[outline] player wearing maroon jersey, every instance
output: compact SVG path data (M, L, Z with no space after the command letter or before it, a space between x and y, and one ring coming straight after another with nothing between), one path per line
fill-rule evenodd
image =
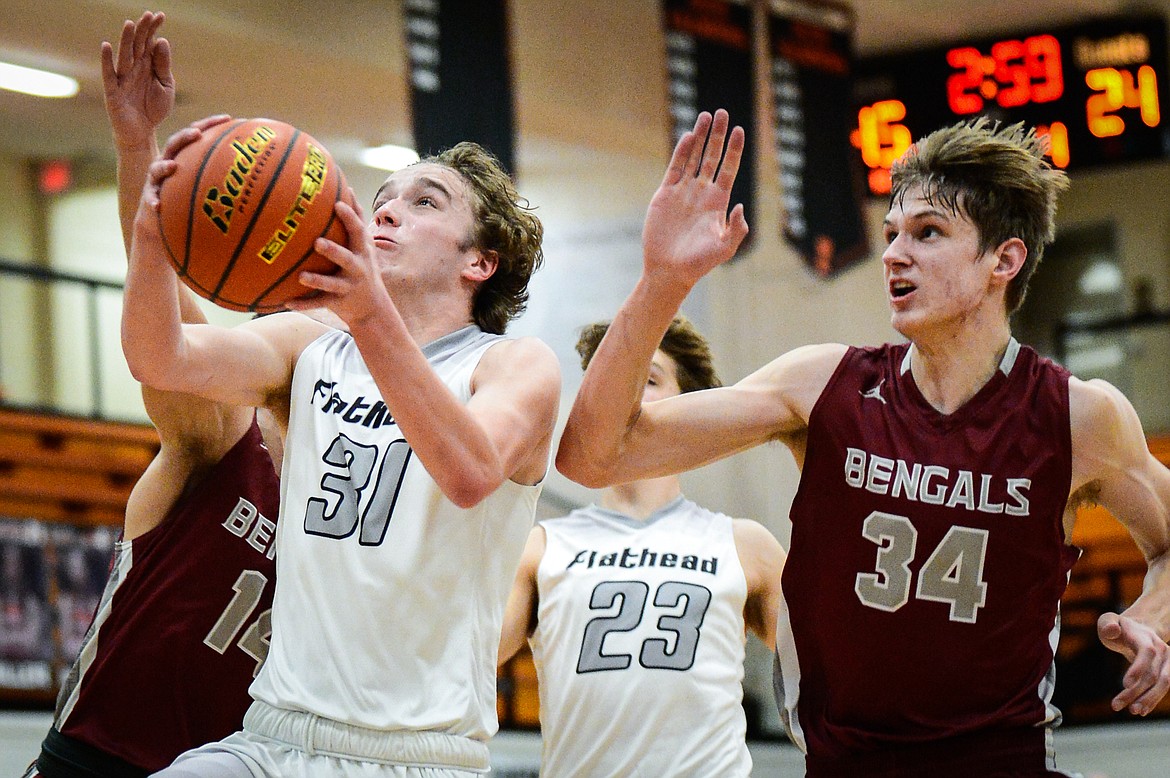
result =
M117 778L147 775L169 764L179 753L236 731L251 700L246 691L268 647L269 615L274 585L274 522L278 505L279 432L268 435L269 451L253 410L142 387L146 410L159 432L161 448L131 493L105 592L76 661L59 694L54 723L27 775L48 778ZM154 37L163 15L150 13L124 25L116 59L109 43L102 46L107 109L118 149L119 199L124 235L128 237L147 167L156 155L155 130L174 102L167 41ZM203 322L203 314L184 290L182 304L184 321Z
M1020 127L995 128L982 120L937 131L921 140L895 167L882 262L893 325L910 343L862 350L834 344L802 347L783 355L735 385L638 405L638 392L662 333L698 278L733 255L748 230L740 205L726 212L744 141L741 128L728 132L727 115L703 115L679 144L646 218L643 273L587 369L557 455L560 471L589 486L686 470L769 441L783 441L802 467L779 617L777 692L788 734L805 752L809 776L1032 776L1056 774L1049 736L1060 715L1050 704L1059 600L1078 550L1068 545L1079 505L1099 502L1126 524L1150 566L1141 596L1121 614L1104 613L1097 626L1102 643L1131 661L1113 708L1149 714L1170 686L1170 473L1150 455L1137 415L1126 398L1104 381L1082 381L1013 340L1008 323L1046 246L1054 236L1055 199L1067 180L1044 161L1041 141Z

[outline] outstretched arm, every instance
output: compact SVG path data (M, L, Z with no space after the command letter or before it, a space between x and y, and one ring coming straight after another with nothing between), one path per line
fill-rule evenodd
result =
M174 80L171 70L170 48L166 39L156 37L165 15L146 11L137 22L128 19L123 25L116 52L108 41L101 45L101 61L106 109L113 133L117 162L119 214L126 251L129 255L135 215L149 166L158 153L156 129L174 107ZM186 394L158 391L143 385L142 390L145 410L160 435L160 451L131 492L125 513L123 535L128 541L156 527L165 517L193 475L218 461L243 435L251 421L253 409L212 402ZM186 323L206 323L205 317L187 288L180 287L181 320Z
M164 14L146 11L137 22L130 20L124 22L116 54L111 43L102 42L101 59L105 107L113 132L118 163L117 170L120 220L125 244L129 246L136 211L148 168L158 154L157 129L174 107L175 83L171 70L171 55L169 41L155 36L165 19Z
M1141 715L1149 714L1170 689L1170 612L1170 471L1155 459L1149 451L1139 419L1129 401L1110 384L1098 380L1085 382L1074 378L1069 380L1074 466L1074 494L1094 494L1097 501L1125 525L1147 560L1148 570L1140 597L1121 614L1107 613L1099 617L1098 632L1103 644L1126 657L1131 666L1123 678L1123 690L1113 699L1113 708Z
M572 409L557 455L557 469L572 479L595 487L611 482L605 471L618 459L631 427L637 422L650 361L674 315L689 292L703 275L732 257L748 231L741 204L728 213L731 191L740 163L744 142L743 128L735 127L728 138L729 115L720 109L714 116L702 112L693 129L679 140L662 181L649 206L643 230L643 269L640 279L614 319L587 370Z

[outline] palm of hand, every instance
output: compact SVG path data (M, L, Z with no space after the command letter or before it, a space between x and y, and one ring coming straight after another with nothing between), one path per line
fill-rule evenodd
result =
M728 214L731 192L741 159L744 145L743 129L737 127L728 134L729 116L721 110L714 115L701 113L692 132L686 133L676 147L664 178L649 207L643 233L644 268L648 273L663 269L683 284L692 284L708 271L732 258L748 231L742 205L738 205Z
M733 256L742 238L734 235L727 216L729 193L712 182L704 182L696 178L663 185L654 196L649 208L643 238L645 256L657 258L662 265L671 267L673 271L697 278Z

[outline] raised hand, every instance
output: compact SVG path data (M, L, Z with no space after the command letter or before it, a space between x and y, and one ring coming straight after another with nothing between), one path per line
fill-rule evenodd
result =
M649 275L665 274L673 281L689 288L714 267L730 260L749 231L741 203L728 214L732 186L738 171L744 146L744 133L741 127L735 127L728 138L729 117L725 110L717 110L714 116L705 112L699 115L694 128L678 141L663 180L650 203L643 231L644 270Z
M1123 679L1123 690L1113 699L1112 706L1116 711L1128 708L1131 713L1144 716L1152 711L1170 689L1170 648L1152 628L1134 619L1113 613L1105 613L1098 620L1099 638L1106 647L1123 655L1131 664Z
M165 14L146 11L137 22L128 20L124 23L116 55L110 42L102 42L101 53L105 106L119 147L136 147L153 144L156 129L173 109L175 98L175 84L171 69L171 55L168 40L154 37L165 19Z

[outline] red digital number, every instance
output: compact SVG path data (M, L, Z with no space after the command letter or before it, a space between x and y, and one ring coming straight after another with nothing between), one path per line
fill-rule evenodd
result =
M1005 86L995 94L998 104L1005 108L1017 107L1028 102L1031 90L1031 80L1024 62L1025 45L1020 41L1014 40L996 42L991 49L991 54L995 64L995 80Z
M1048 148L1046 154L1051 160L1054 167L1063 169L1067 167L1071 158L1069 144L1067 126L1062 122L1053 122L1050 126L1036 125L1036 132L1038 136L1045 137Z
M1058 40L1053 35L1040 35L1025 39L1025 63L1029 76L1033 81L1031 92L1031 100L1038 103L1054 101L1062 96L1064 88L1060 46Z
M1053 35L1039 35L1022 40L1004 40L991 45L990 56L985 57L975 47L963 47L952 49L946 53L947 64L956 71L947 78L948 105L955 114L962 115L977 113L983 110L985 101L993 100L1001 107L1010 109L1032 102L1052 102L1063 95L1064 85L1059 43Z
M947 96L949 108L956 114L961 115L976 113L983 109L983 98L978 94L984 79L983 57L978 50L972 47L963 47L949 50L946 55L947 64L959 72L951 74L947 80Z

